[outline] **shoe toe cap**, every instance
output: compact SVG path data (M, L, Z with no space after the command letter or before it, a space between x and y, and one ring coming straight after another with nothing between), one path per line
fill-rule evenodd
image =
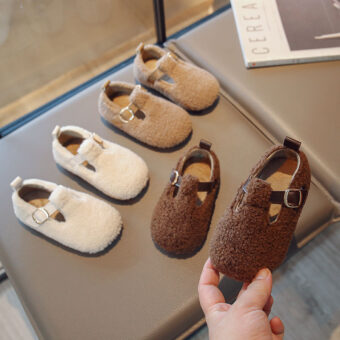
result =
M182 88L179 94L179 101L182 106L190 111L201 111L207 109L213 105L218 98L219 90L219 84L216 78L206 71L199 68L194 77L190 82L190 86L186 86Z
M108 205L105 209L97 209L97 218L89 218L89 216L85 216L86 221L84 221L83 227L83 231L78 233L78 237L74 239L76 243L72 247L82 252L91 254L99 252L103 250L113 242L119 235L121 231L122 227L122 221L121 217L119 213L116 209Z
M206 237L206 232L190 232L195 229L190 225L190 221L182 221L182 223L178 223L177 219L172 216L164 214L161 218L153 218L151 229L152 238L155 243L161 248L167 252L171 254L180 255L188 255L192 254L201 246L204 241Z

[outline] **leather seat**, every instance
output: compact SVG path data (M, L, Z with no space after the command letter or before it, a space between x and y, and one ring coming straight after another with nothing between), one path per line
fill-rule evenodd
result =
M250 70L244 68L231 12L227 11L190 31L176 41L177 46L197 63L213 72L219 78L223 88L219 102L213 112L200 116L191 116L193 123L193 135L185 147L164 154L147 148L104 124L97 111L97 99L107 75L71 97L55 106L47 112L4 138L0 143L0 157L2 161L1 192L0 258L12 282L39 337L51 339L81 338L85 340L96 338L151 339L174 339L202 318L203 314L199 306L196 287L202 267L207 257L211 230L203 247L196 255L185 260L168 257L158 251L151 240L150 225L152 211L177 160L186 150L203 138L212 142L221 164L221 186L211 225L212 229L233 197L238 186L261 155L276 139L282 141L286 134L302 140L304 148L311 160L314 177L309 196L296 235L300 244L332 220L336 213L335 199L339 199L340 190L337 133L336 124L340 123L335 111L340 105L333 87L339 76L339 63L328 63ZM51 149L51 132L56 125L76 124L97 133L104 138L128 147L143 157L149 166L151 181L143 197L127 205L110 201L121 213L124 223L122 238L105 254L98 257L84 257L65 250L32 233L19 223L12 212L9 183L17 174L24 178L37 177L95 195L99 194L79 180L59 169L53 161ZM130 65L111 74L110 79L134 82ZM221 281L221 289L228 298L234 295L240 284L226 278Z

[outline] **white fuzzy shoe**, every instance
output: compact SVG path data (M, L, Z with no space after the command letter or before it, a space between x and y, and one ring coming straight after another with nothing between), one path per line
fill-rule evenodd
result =
M53 137L53 142L52 147L54 159L59 165L83 179L107 195L116 199L125 200L136 197L143 189L146 185L148 180L148 169L146 164L142 158L130 150L117 144L102 139L97 135L77 126L66 126L62 127L56 126L52 133Z
M24 224L38 232L68 247L84 253L96 253L105 249L120 233L122 226L122 220L118 211L107 203L101 200L84 193L79 192L54 183L37 179L22 180L19 176L10 184L14 191L12 195L12 200L15 216Z

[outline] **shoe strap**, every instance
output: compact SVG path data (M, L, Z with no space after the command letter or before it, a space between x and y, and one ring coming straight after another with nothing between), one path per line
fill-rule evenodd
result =
M148 78L148 81L153 84L154 83L159 80L164 76L167 75L171 78L172 70L177 64L178 64L180 60L176 55L171 52L168 52L157 61L157 65L156 67L151 73Z
M146 101L146 97L145 96L147 92L142 89L141 85L137 84L131 92L129 96L129 104L125 107L121 108L120 111L114 113L114 116L118 116L120 120L124 123L128 123L134 119L137 111L142 111L142 107ZM111 82L109 79L102 87L102 91L107 94L107 88L110 86Z
M31 215L33 220L36 224L40 225L47 221L53 213L54 213L58 210L52 202L48 202L45 206L37 208L33 211Z
M303 203L307 195L308 191L302 188L298 189L290 188L289 189L282 191L271 191L270 198L270 202L273 204L284 204L286 207L291 208L299 208ZM251 179L248 179L242 188L243 192L248 193L248 185L251 181Z
M308 191L304 189L294 189L290 188L284 191L272 191L270 197L270 202L274 204L284 204L286 207L291 208L298 208L301 206L305 199L307 195Z
M182 177L177 170L173 169L170 176L170 182L172 186L180 187L180 186L182 182ZM211 181L209 182L198 182L198 191L203 192L207 192L211 191L214 187L216 183L216 181Z
M130 102L128 106L125 107L120 110L119 115L120 120L124 123L128 123L134 119L137 111L141 111L145 114L144 110L143 112L143 107L147 99L148 94L143 90L142 89L141 85L136 85L129 97Z
M81 144L76 155L72 158L73 163L78 165L81 164L86 161L91 163L92 162L103 152L103 141L99 136L94 133L92 133L90 137L84 140Z
M39 225L44 223L57 211L63 214L64 218L68 219L67 218L68 212L75 210L75 203L74 205L75 196L72 190L65 187L59 184L51 193L49 197L49 202L42 207L36 209L32 211L32 218L35 223Z

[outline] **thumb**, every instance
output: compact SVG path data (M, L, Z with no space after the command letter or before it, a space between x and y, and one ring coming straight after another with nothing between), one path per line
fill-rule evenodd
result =
M264 307L271 294L272 284L272 277L271 273L269 269L265 268L260 270L244 292L241 296L237 299L236 304L240 307L248 309L257 309L262 310Z

